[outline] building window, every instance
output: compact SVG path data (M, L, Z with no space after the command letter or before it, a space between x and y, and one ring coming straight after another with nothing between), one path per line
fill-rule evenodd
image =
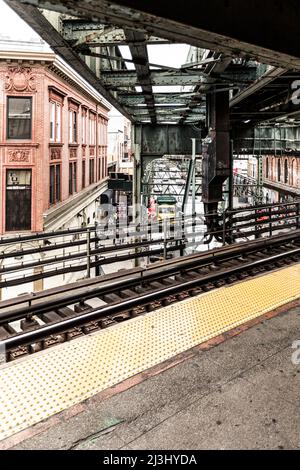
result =
M292 186L296 186L296 161L294 160L292 161L291 176L291 184Z
M280 159L278 159L277 166L277 174L278 182L282 181L281 180L281 163Z
M89 184L93 184L95 180L95 168L94 159L90 159L89 162Z
M32 177L30 169L6 169L6 196L5 215L6 213L5 222L5 230L10 231L31 230L31 201L32 197L31 190L31 179Z
M284 183L287 184L288 182L288 161L289 160L285 159L284 166Z
M69 109L69 143L77 143L77 112L71 109L70 111Z
M54 102L50 102L50 141L53 142L61 142L61 105L58 103Z
M269 160L270 159L266 158L266 177L268 180L269 176Z
M94 114L90 113L89 122L89 144L91 145L95 145L96 143L96 118Z
M32 110L32 97L8 97L7 108L7 139L31 139L31 132Z
M75 162L70 162L69 165L69 195L73 195L72 194L77 192L77 163Z
M83 110L82 113L82 144L84 144L84 146L87 142L87 114L86 110Z
M85 188L86 174L86 164L85 160L82 160L82 189Z
M51 165L50 168L50 204L54 204L60 201L61 199L61 168L60 164L56 164L58 165Z
M104 158L104 176L106 176L107 178L108 174L107 160L107 156L105 153Z
M102 157L98 158L98 181L101 180L101 158Z

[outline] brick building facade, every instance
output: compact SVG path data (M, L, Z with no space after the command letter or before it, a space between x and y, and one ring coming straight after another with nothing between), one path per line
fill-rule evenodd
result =
M107 130L109 103L105 100L63 61L52 52L26 52L0 51L0 120L1 124L0 137L0 192L1 196L0 215L0 234L6 234L30 231L54 230L92 223L95 216L97 198L106 189L107 167Z
M273 182L280 183L287 185L291 187L300 188L300 157L290 156L286 155L281 157L277 156L264 156L264 177L268 180Z

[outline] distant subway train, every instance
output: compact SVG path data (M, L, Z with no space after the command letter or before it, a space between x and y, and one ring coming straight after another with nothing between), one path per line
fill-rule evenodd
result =
M161 195L163 196L158 196L156 201L157 211L157 217L158 221L162 221L168 219L174 219L176 216L176 207L177 201L175 197L173 196L165 195Z

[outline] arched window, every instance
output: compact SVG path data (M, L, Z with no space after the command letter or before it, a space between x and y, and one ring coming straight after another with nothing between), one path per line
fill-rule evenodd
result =
M284 183L287 184L288 182L288 161L289 160L285 159L284 166Z
M291 184L292 186L296 186L296 179L297 181L296 174L296 162L295 158L292 162L291 175Z
M266 161L266 177L268 180L269 176L269 160L267 156Z
M281 163L280 159L278 159L277 168L277 176L279 183L281 179Z

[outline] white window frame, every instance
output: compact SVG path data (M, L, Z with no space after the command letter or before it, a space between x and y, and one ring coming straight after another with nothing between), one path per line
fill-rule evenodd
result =
M89 117L89 145L94 146L96 143L95 134L95 130L96 120L91 114Z
M50 142L57 143L61 143L62 136L61 127L61 118L62 108L61 104L55 101L50 101Z
M78 134L78 115L79 113L72 109L69 109L69 143L72 144L77 144ZM76 114L76 138L75 140L74 125L74 114Z
M82 114L82 144L86 145L87 143L87 114L88 113L84 112Z

